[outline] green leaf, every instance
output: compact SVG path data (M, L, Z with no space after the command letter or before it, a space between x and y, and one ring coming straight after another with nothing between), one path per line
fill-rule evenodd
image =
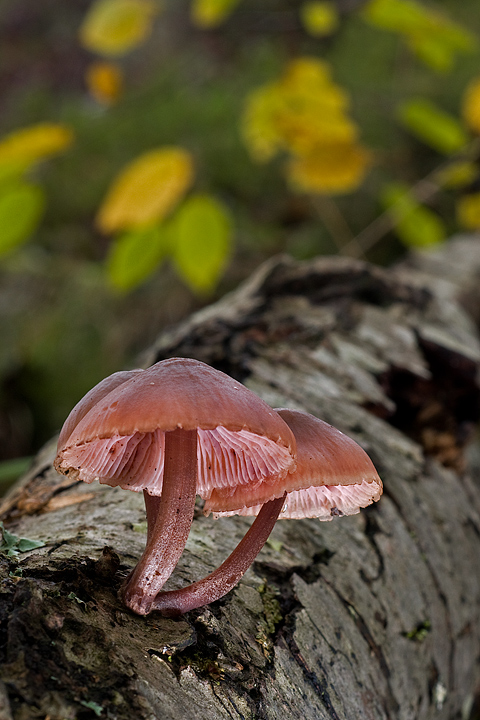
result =
M438 72L445 72L451 70L457 52L470 53L474 50L477 44L477 38L466 30L445 17L438 15L432 15L426 25L424 31L415 33L408 38L408 43L417 56L430 68Z
M25 538L19 538L16 548L19 553L24 553L37 548L45 546L43 542L37 541L31 539Z
M45 546L45 542L33 540L26 538L21 538L5 529L3 522L0 522L0 529L2 533L2 541L0 545L0 552L4 553L9 557L14 557L21 553L27 552L37 548Z
M0 158L0 193L18 183L30 166L30 162L23 160L10 160L2 161Z
M114 240L110 247L109 253L107 257L107 272L110 283L118 290L126 292L139 285L155 271L162 261L167 253L169 245L168 232L165 225L134 230Z
M226 208L216 199L207 195L197 195L189 198L182 206L172 222L172 245L173 259L178 272L191 288L201 293L206 293L212 290L216 284L224 266L230 250L232 227L231 217Z
M459 151L468 143L468 136L459 120L439 108L431 101L419 98L403 103L399 108L398 114L401 122L412 134L436 150L447 155Z
M80 704L85 707L92 710L95 714L99 718L103 711L103 707L93 701L80 701Z
M425 17L427 9L414 0L370 0L365 6L362 12L363 18L372 24L383 29L404 34L412 34L421 31L425 25Z
M34 185L23 183L18 183L3 189L0 199L0 256L5 254L27 241L37 227L44 211L45 199L42 189Z
M3 521L0 525L2 532L2 549L7 549L9 550L15 547L19 539L19 537L11 533L4 528Z
M434 182L443 188L449 189L464 188L470 185L476 181L479 175L476 163L471 160L456 160L443 167L440 167L434 175Z
M437 10L423 5L415 0L369 0L363 10L362 15L366 21L382 29L403 35L408 45L425 64L437 71L444 72L451 69L456 53L471 53L477 45L477 40L476 36Z
M433 36L431 37L420 34L408 39L408 45L421 61L430 68L438 72L445 73L451 69L454 61L454 50L448 42L447 44L442 36Z
M407 247L420 248L426 248L436 246L445 240L446 230L442 220L433 211L417 202L409 193L409 188L399 183L393 183L383 188L381 199L383 204L391 213L395 222L395 231L399 238Z

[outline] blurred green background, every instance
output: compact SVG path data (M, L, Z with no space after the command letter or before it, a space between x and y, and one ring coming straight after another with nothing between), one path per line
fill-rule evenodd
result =
M395 261L411 247L434 246L462 227L475 230L479 225L477 160L479 127L474 83L480 74L480 5L477 0L418 0L303 2L280 0L200 1L168 0L135 8L123 28L97 28L101 43L94 48L84 29L99 0L1 0L0 133L3 137L41 123L53 123L72 131L74 141L16 174L14 180L41 189L44 209L25 231L2 245L2 235L15 219L0 209L0 479L12 479L29 457L58 430L73 405L91 386L110 373L135 363L135 357L167 326L233 288L265 259L281 251L301 259L343 251L384 265ZM113 272L112 252L124 230L143 231L141 224L110 233L99 227L98 211L121 170L145 152L168 145L184 149L192 161L193 179L157 224L170 232L167 251L154 251L150 272L134 281L117 273L129 273L130 259ZM300 132L309 133L309 158L326 157L320 129L323 101L348 116L349 148L361 144L370 158L350 187L331 192L321 184L310 188L293 183L284 162L300 158L295 149ZM191 195L215 202L212 235L184 223L193 248L201 257L218 256L204 285L183 271L175 246L175 218ZM277 145L266 162L259 162L245 132L246 111L256 90L274 85L276 95L263 128L258 117L254 129L262 141L273 132ZM330 77L324 95L316 86L295 88L284 100L285 73L298 58L313 58L328 63ZM109 32L130 35L139 13L145 26L138 39L115 51L108 50ZM113 26L125 8L114 2L102 11ZM134 258L148 252L148 237L136 241ZM92 65L103 62L103 76L92 77ZM473 88L470 107L465 109L466 89ZM432 101L426 110L418 107L418 99Z

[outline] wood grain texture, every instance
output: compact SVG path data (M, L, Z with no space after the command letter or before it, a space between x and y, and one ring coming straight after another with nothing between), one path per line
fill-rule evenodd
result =
M45 448L32 469L3 502L3 517L11 533L45 542L44 548L12 558L2 557L0 706L14 718L96 718L92 702L102 709L101 717L212 720L234 719L369 720L466 720L480 683L480 487L470 471L468 446L478 419L480 346L470 296L469 315L458 300L465 285L420 266L420 260L390 271L343 258L322 258L305 264L278 257L262 266L239 290L163 334L143 358L146 365L174 355L197 358L233 375L273 406L303 409L320 417L355 438L372 457L386 488L381 502L358 515L324 523L313 520L278 522L267 545L236 589L220 601L173 621L156 615L138 618L123 608L116 594L123 578L142 553L146 534L141 496L114 488L67 483L52 470L53 446ZM174 589L205 575L221 563L245 533L251 521L243 518L205 519L198 507L186 550L165 589ZM480 261L479 241L469 238Z

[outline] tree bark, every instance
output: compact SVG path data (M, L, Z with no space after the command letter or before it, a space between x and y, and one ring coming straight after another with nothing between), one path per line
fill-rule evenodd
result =
M385 484L382 501L360 514L323 524L315 520L279 521L263 551L237 587L222 600L173 620L154 613L145 618L129 613L116 596L121 583L141 554L147 537L142 496L116 488L73 483L53 471L54 442L40 453L33 467L3 502L2 516L10 533L46 543L43 547L11 557L1 555L1 624L0 717L7 720L92 718L190 720L256 719L349 720L467 720L480 684L480 488L471 468L478 465L471 440L478 418L480 345L474 318L480 315L480 293L473 280L480 265L480 240L469 237L470 260L456 279L449 276L455 243L427 261L417 258L392 271L336 256L300 264L284 257L267 262L237 291L165 333L145 355L144 365L175 355L198 358L236 377L274 407L299 408L317 415L353 437L369 452ZM206 519L198 506L186 550L165 589L174 589L201 578L219 566L244 535L251 521L244 518Z

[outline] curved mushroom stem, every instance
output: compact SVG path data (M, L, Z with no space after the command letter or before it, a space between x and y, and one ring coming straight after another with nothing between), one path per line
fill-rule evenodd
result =
M127 581L123 594L124 603L137 614L146 615L151 611L155 597L174 569L185 547L193 518L196 491L197 469L197 430L190 431L177 429L165 433L165 457L162 494L159 499L146 499L147 519L149 525L145 550L137 565Z
M152 609L160 610L164 615L175 616L219 599L233 588L253 562L267 540L284 505L286 493L280 498L275 499L264 504L254 522L240 543L220 567L203 579L179 590L163 592L159 593L153 602Z

